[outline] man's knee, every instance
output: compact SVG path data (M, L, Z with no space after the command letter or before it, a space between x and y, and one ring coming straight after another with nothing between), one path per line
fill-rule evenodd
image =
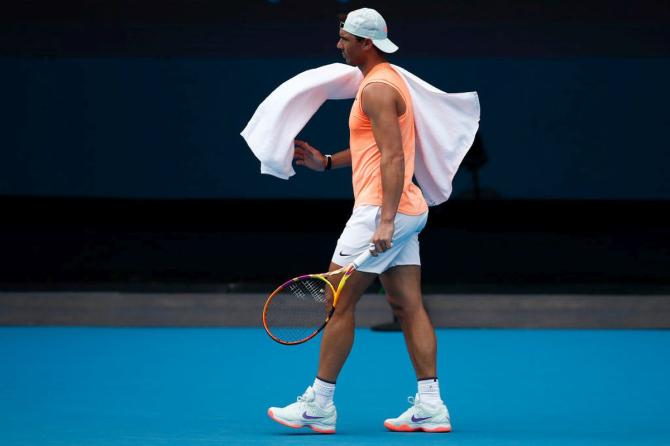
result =
M344 303L336 305L336 311L335 309L334 315L347 316L355 315L356 303Z
M335 315L348 316L346 317L352 316L355 312L356 307L359 300L360 296L347 293L340 296L336 305Z
M423 307L420 301L416 301L405 299L400 299L396 296L387 293L386 297L387 301L391 307L394 315L399 319L403 319L408 317L417 312L417 311L421 311Z

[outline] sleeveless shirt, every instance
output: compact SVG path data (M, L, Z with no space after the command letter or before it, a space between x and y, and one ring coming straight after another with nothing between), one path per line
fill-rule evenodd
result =
M405 113L398 118L402 140L405 167L403 189L398 208L398 212L409 215L420 215L427 211L428 206L419 187L413 183L415 151L415 139L414 116L411 99L407 85L399 74L387 62L375 66L364 78L359 88L354 101L349 118L350 138L350 145L352 164L352 178L355 201L354 208L365 204L382 206L381 153L374 138L370 118L363 112L362 95L363 89L371 83L383 83L395 89L403 99L406 107Z

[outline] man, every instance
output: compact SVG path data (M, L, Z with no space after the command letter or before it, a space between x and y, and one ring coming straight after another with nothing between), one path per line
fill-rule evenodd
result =
M309 427L320 433L335 433L337 415L333 401L336 379L352 347L354 335L354 310L357 302L378 274L387 294L387 298L400 322L418 381L418 392L411 407L398 417L386 420L383 425L394 431L450 432L451 428L448 411L441 399L436 371L436 339L433 327L423 305L420 282L420 263L418 235L427 222L428 207L420 189L413 183L415 147L414 114L408 88L403 79L387 62L384 54L394 52L399 48L388 39L385 21L376 10L365 8L350 12L341 27L337 46L348 64L358 67L364 76L350 113L350 148L333 155L324 155L305 141L295 140L295 163L319 171L352 166L355 201L353 213L338 241L330 266L330 272L349 263L372 242L376 256L354 273L341 294L337 310L323 332L317 376L314 382L296 402L283 408L271 407L267 412L274 420L291 427Z

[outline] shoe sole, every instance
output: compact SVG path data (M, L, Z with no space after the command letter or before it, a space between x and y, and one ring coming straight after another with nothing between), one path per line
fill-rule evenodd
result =
M391 423L385 422L384 426L388 429L395 432L414 432L421 431L431 433L447 433L452 431L451 426L439 426L431 427L427 425L419 425L413 426L406 424L399 425L395 425Z
M293 424L285 421L279 418L274 415L271 409L269 409L268 412L269 417L275 421L285 426L296 429L307 427L318 433L325 434L333 434L336 432L335 429L321 428L314 425L308 424L307 425L303 424Z

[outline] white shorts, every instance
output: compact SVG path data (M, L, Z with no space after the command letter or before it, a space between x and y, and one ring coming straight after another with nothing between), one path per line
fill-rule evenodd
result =
M419 244L418 235L427 223L428 211L420 215L409 215L397 213L395 219L395 229L391 248L375 257L370 258L359 270L361 271L380 274L394 266L403 265L420 265ZM349 264L368 247L380 220L381 206L364 205L355 208L338 241L333 257L332 262L340 266Z

